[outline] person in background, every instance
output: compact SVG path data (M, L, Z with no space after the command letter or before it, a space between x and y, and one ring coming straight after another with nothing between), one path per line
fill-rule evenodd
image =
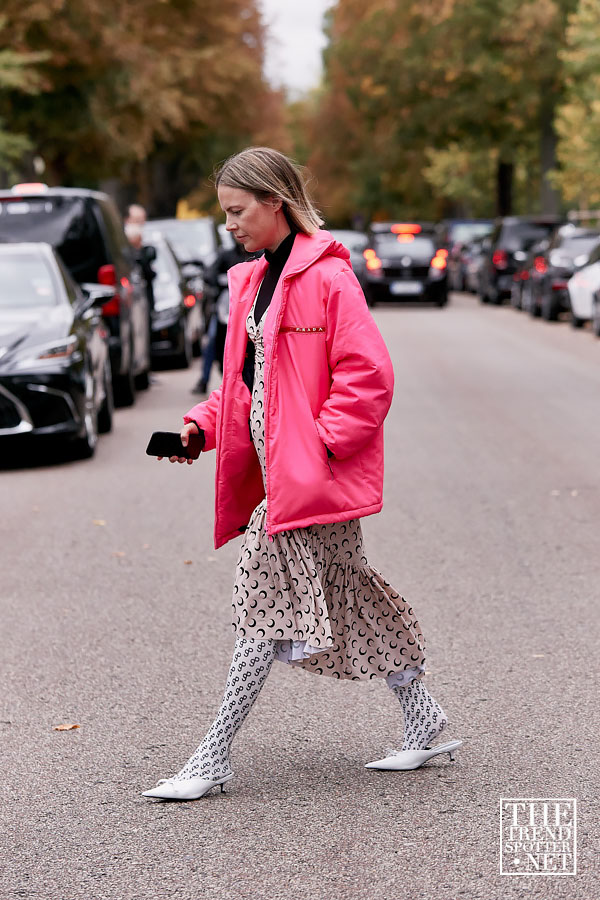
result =
M364 549L360 517L380 512L383 500L383 424L392 400L394 377L390 357L349 261L349 252L327 232L307 192L301 172L284 154L261 146L245 150L225 162L216 175L217 194L230 231L249 253L264 250L264 257L238 265L229 274L231 305L222 386L186 413L180 439L185 447L191 434L204 434L206 450L217 449L215 547L243 534L232 600L236 644L221 706L204 739L180 771L142 794L147 797L193 801L233 778L229 755L233 740L260 693L275 660L320 676L353 681L383 680L403 711L403 729L398 729L401 748L367 765L369 769L410 770L445 752L453 759L461 740L431 745L448 725L447 715L425 686L425 641L414 609L368 561ZM191 627L200 636L202 609ZM194 464L192 459L173 456L171 462ZM167 632L174 613L164 610ZM391 728L397 729L395 712L390 709ZM188 503L197 503L191 484ZM325 773L334 766L320 758Z
M217 359L222 365L224 344L227 328L228 298L223 297L224 292L228 292L227 271L233 266L253 258L250 254L246 253L241 245L236 242L232 248L221 248L214 263L206 271L204 277L205 286L211 293L210 313L207 330L207 341L204 347L201 363L201 376L192 390L194 394L206 394L213 364Z
M149 252L150 248L143 246L143 229L147 219L146 211L144 207L138 204L131 204L128 208L128 213L124 223L125 231L128 240L134 251L136 261L140 267L146 286L147 295L151 311L154 307L153 282L156 274L151 264L155 256L155 251Z

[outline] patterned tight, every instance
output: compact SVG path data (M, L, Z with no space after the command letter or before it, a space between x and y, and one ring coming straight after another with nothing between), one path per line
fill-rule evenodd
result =
M440 705L434 699L420 679L415 679L408 684L400 687L391 688L398 698L402 706L404 718L404 736L402 750L408 750L423 749L439 736L447 724L448 720Z
M183 780L195 777L205 777L217 780L230 773L229 752L233 739L248 714L260 692L269 672L275 656L276 642L272 640L254 641L238 638L235 643L233 657L220 710L201 744L175 778Z
M275 657L277 641L273 640L255 641L239 638L235 642L233 657L220 710L202 742L188 761L173 778L183 780L195 777L205 777L217 780L230 773L229 752L234 738L256 700L268 675ZM404 686L391 688L401 702L404 715L404 735L403 750L424 748L441 733L447 722L444 712L427 690L421 680L417 679Z

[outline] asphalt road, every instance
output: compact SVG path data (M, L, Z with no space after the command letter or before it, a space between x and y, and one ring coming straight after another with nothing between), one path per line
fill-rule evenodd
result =
M370 562L384 572L417 611L427 642L427 685L451 717L445 736L465 741L453 764L446 755L408 774L373 772L362 767L400 739L402 711L383 682L343 683L276 664L233 749L235 777L226 790L190 803L163 803L142 799L140 792L180 768L204 734L220 702L233 644L229 603L239 542L212 550L213 454L188 467L156 462L143 454L153 429L178 429L197 372L164 372L131 410L118 410L114 433L103 438L92 462L13 461L1 469L2 622L0 899L191 900L283 900L303 896L316 900L494 900L498 898L599 898L599 747L600 343L588 333L530 319L507 308L481 307L468 295L456 295L448 308L377 308L374 314L391 351L396 373L395 399L386 427L386 489L383 513L362 521ZM579 806L576 876L500 876L499 798L576 798ZM77 730L54 731L60 723L77 723Z

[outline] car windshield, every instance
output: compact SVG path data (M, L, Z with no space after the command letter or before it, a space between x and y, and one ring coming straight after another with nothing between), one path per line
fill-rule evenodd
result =
M376 236L374 245L378 254L387 257L392 257L407 256L417 259L425 259L429 260L435 255L435 247L433 241L427 237L407 235L399 235L391 234L381 234Z
M494 227L493 222L486 223L477 222L473 223L457 223L451 226L449 230L448 236L449 242L466 244L478 238L481 238L491 233Z
M198 220L153 220L149 224L164 234L169 240L180 262L184 263L201 260L214 252L215 248L214 234L211 221L198 219Z
M44 306L53 306L57 304L56 293L51 271L45 260L35 253L18 252L20 253L2 252L0 256L0 309L29 308Z
M12 198L0 198L0 242L47 242L57 249L74 278L80 282L96 282L99 268L109 262L99 228L92 211L81 197L52 196L48 197Z
M366 248L368 241L366 235L359 232L354 232L350 230L331 230L332 237L336 240L343 244L351 253L360 254Z
M544 223L516 223L504 226L498 244L498 248L510 251L527 250L537 243L548 237L556 226Z
M578 255L588 254L597 246L600 241L600 236L587 236L567 238L561 241L555 249L563 255L574 257Z

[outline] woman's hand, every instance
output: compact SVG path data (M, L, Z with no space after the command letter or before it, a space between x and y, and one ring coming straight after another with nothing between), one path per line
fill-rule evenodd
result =
M188 436L191 434L200 434L199 429L195 423L191 422L184 425L180 432L181 443L186 448L188 444ZM168 458L171 463L175 463L175 462L192 464L195 460L184 457L173 456ZM158 460L162 460L164 457L157 457Z

